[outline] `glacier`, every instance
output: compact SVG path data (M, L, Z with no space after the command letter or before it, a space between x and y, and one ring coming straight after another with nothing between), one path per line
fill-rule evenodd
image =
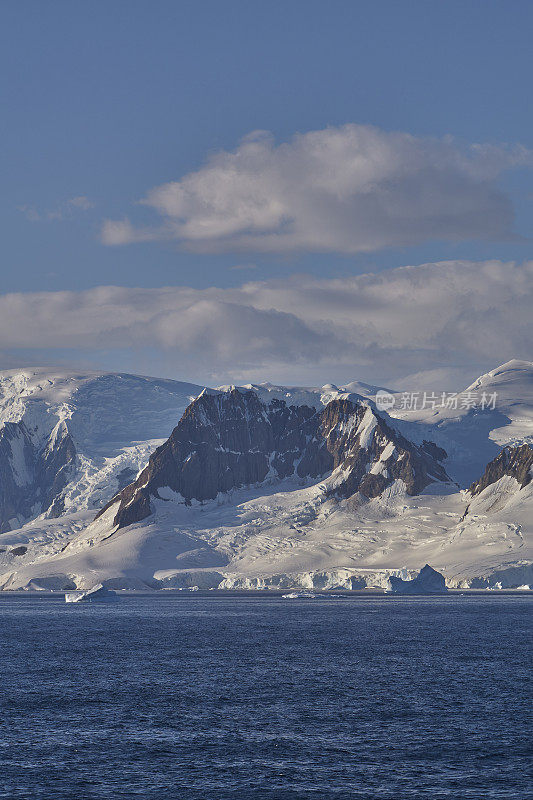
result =
M378 415L396 434L420 449L430 442L447 454L442 463L445 473L411 494L402 478L380 479L376 496L336 494L335 490L346 481L345 464L318 476L296 472L281 476L270 466L260 481L220 491L211 498L191 499L170 486L161 486L150 500L150 514L122 527L115 525L116 503L94 518L126 485L134 485L156 450L164 445L186 410L207 387L183 382L123 374L85 373L39 369L10 370L0 373L0 494L5 512L0 535L0 588L4 590L87 590L100 582L109 589L221 588L232 589L340 589L387 588L390 576L411 580L426 562L445 576L449 588L511 588L533 584L533 485L492 468L490 482L474 495L470 489L505 447L533 446L533 363L513 360L480 377L468 390L498 392L496 409L427 409L417 412L400 411L400 404ZM239 388L254 393L266 407L275 400L319 413L333 401L348 400L366 409L362 417L342 423L358 432L358 447L369 448L377 425L373 397L377 388L354 382L341 387L276 387L266 383ZM373 480L386 474L399 452L393 440L384 442L378 458L365 466ZM214 387L208 393L230 392L236 387Z

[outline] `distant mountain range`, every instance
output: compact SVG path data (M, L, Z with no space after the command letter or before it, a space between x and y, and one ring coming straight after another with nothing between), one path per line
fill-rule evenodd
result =
M449 586L513 587L533 584L533 482L533 362L512 361L484 375L456 396L428 391L418 406L408 394L384 390L386 411L376 394L380 388L359 383L317 388L279 387L267 384L211 389L192 384L123 374L71 373L32 368L0 372L0 587L4 589L89 588L100 581L109 588L262 587L351 588L386 585L390 575L409 579L427 562L444 574Z

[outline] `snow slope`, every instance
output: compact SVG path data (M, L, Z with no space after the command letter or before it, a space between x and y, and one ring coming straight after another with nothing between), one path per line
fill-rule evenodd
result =
M448 472L464 489L481 475L487 463L507 444L515 445L526 442L533 445L533 362L512 360L481 376L469 386L459 392L458 408L428 408L415 411L401 409L401 394L395 394L396 406L388 412L414 442L429 437L448 452L446 467ZM496 394L495 408L462 408L462 398L470 392L479 401L484 392L487 397Z
M510 475L501 477L473 498L466 487L479 478L503 445L533 441L533 363L512 361L480 377L472 386L499 392L495 410L395 412L389 422L411 441L432 440L449 452L444 467L457 484L435 483L411 497L397 480L379 496L359 503L331 497L329 476L319 479L291 477L231 491L212 500L187 504L169 489L161 489L151 517L118 530L113 525L113 506L94 522L94 509L109 499L119 486L122 469L137 473L155 446L168 436L191 397L202 387L130 376L48 374L43 371L2 373L0 418L7 421L27 420L28 429L50 433L59 420L65 420L76 444L79 466L66 494L65 513L54 519L39 514L22 526L0 535L0 588L87 588L99 581L112 588L165 588L195 585L206 587L338 587L387 586L389 574L410 579L426 562L445 575L449 586L499 587L533 585L533 482L522 487ZM292 390L268 385L253 387L263 399L274 397L317 407L356 388L360 398L365 385L353 385Z

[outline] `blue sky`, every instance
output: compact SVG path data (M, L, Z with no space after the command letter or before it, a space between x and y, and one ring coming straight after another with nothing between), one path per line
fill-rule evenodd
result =
M262 2L70 1L30 2L3 3L0 57L4 83L2 91L2 293L35 293L78 292L108 285L152 289L165 286L236 289L247 281L284 281L299 273L326 280L350 280L364 273L384 272L406 265L445 261L526 261L531 254L532 171L528 150L533 150L533 104L531 100L531 39L533 4L466 0L459 2L312 2ZM435 188L449 203L437 207L434 219L403 237L395 230L379 238L389 214L382 209L373 220L362 203L326 206L327 230L313 237L322 197L308 214L309 189L304 186L309 146L296 144L295 135L328 130L347 131L358 140L371 125L369 152L389 145L403 177L405 166L420 157L416 177L397 193L397 205ZM240 143L251 131L270 131L262 156L275 161L276 186L255 183L249 191L277 208L291 194L265 249L263 215L245 237L234 218L243 197L241 185L221 194L233 198L217 218L201 216L206 196L195 184L184 201L179 183L179 226L169 206L138 204L152 191L193 173L212 199L212 176L205 166L217 154L234 154L249 163ZM108 350L88 335L87 345L69 353L36 334L0 344L6 366L20 359L81 360L115 369L153 366L167 374L193 369L205 332L203 327L187 351L177 355L176 340L147 339L143 357L120 341ZM418 366L469 370L484 366L490 358L433 355L427 341ZM324 372L336 348L296 355L295 382ZM243 377L287 377L283 359L267 360L248 354ZM240 371L220 354L211 356L191 379L230 376ZM123 237L125 244L106 244L103 225L127 218L136 233ZM340 366L334 379L359 377L352 370L381 374L370 356ZM471 224L450 223L455 194L473 207ZM496 151L479 164L470 164L474 144L493 145ZM415 137L415 147L405 156L405 143L386 138L396 131ZM300 232L291 238L280 236L281 225L292 224L293 205ZM231 215L230 234L218 239L212 230ZM523 326L508 346L514 356L526 337ZM321 168L343 175L343 163L326 161ZM352 236L350 214L365 222ZM211 233L198 244L198 227L207 225ZM337 243L329 231L344 217ZM241 180L258 171L257 158ZM273 311L292 313L273 299ZM279 182L287 163L292 178ZM374 226L377 231L367 240L363 232ZM418 372L409 359L403 371ZM435 170L420 186L420 174ZM287 160L279 146L289 143ZM397 377L384 366L383 377ZM415 202L410 215L421 214ZM318 146L328 148L327 137Z

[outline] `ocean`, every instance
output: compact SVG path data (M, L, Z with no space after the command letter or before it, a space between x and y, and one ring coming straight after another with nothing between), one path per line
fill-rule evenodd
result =
M352 798L368 800L522 800L533 797L531 777L531 596L488 594L426 598L360 597L283 600L280 596L227 597L160 593L156 595L127 595L112 604L66 605L62 596L0 596L1 677L0 798L41 800L81 800L125 798L148 800L321 800Z

